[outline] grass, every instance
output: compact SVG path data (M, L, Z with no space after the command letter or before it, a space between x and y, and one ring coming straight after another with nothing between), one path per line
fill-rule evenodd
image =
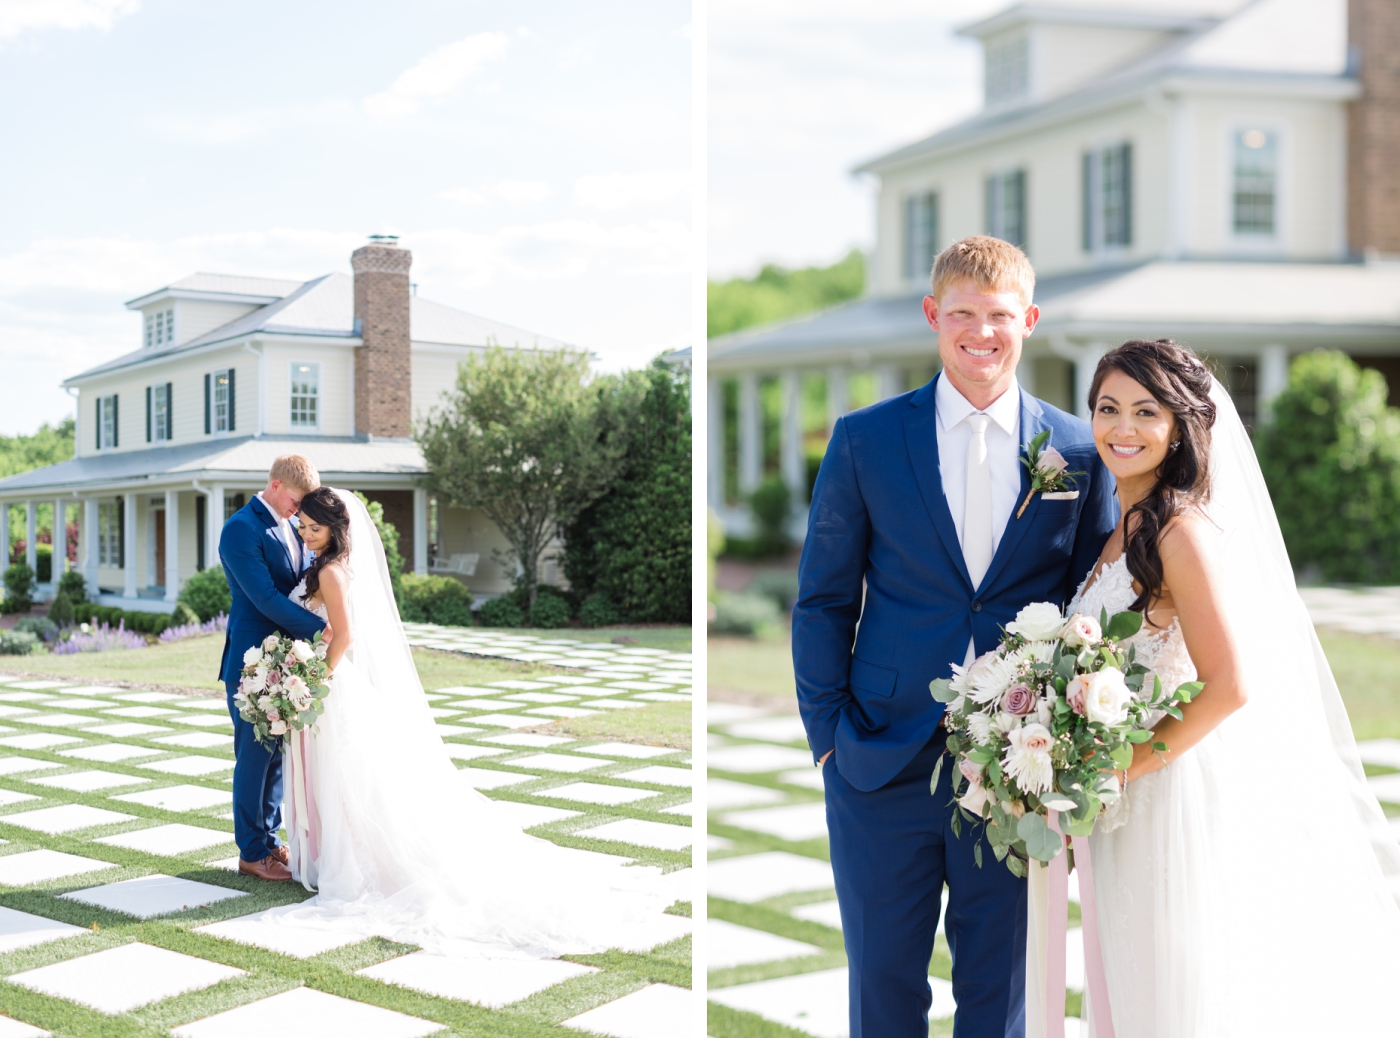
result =
M754 705L771 705L774 709L791 711L795 709L795 688L790 641L786 638L779 640L764 640L729 637L712 637L707 642L708 684L717 694L714 699L754 701Z
M685 749L690 749L692 742L692 707L690 703L676 702L672 703L658 703L634 710L609 711L588 717L562 720L541 728L542 732L549 734L564 734L576 737L606 741L639 742Z

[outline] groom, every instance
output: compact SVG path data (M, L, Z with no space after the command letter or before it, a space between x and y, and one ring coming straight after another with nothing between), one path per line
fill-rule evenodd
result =
M331 629L320 617L287 598L311 561L289 519L298 511L303 497L321 485L317 470L307 458L295 454L278 457L271 467L267 487L233 515L221 529L219 553L232 598L220 676L226 685L228 705L235 729L233 799L235 838L239 848L239 872L265 880L290 881L287 850L280 843L282 788L282 753L279 745L271 750L256 741L254 727L241 718L234 704L245 652L274 632L309 640L324 629L329 641Z
M1031 601L1065 602L1094 562L1118 518L1114 484L1097 456L1088 424L1022 392L1015 377L1023 340L1035 328L1034 271L1019 248L979 235L955 243L939 255L923 309L937 336L942 371L927 385L838 419L813 491L792 634L798 700L813 755L823 770L831 855L849 964L850 1038L926 1038L931 997L928 979L943 886L949 887L945 928L952 959L956 1038L1020 1038L1024 1033L1026 886L992 855L978 827L964 821L960 837L952 833L952 758L946 758L932 793L930 779L944 750L943 709L930 695L929 682L996 645L1003 626ZM1046 500L1036 493L1021 516L1015 515L1031 486L1021 457L1029 440L1044 429L1077 476L1074 497ZM975 865L973 847L982 840L982 866Z

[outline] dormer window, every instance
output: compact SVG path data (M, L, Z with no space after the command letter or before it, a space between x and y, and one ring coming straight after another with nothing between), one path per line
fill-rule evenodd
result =
M174 343L174 307L151 313L146 314L145 345L149 348Z
M987 42L985 46L984 89L985 102L987 106L993 106L1025 98L1029 91L1029 41L1026 34Z

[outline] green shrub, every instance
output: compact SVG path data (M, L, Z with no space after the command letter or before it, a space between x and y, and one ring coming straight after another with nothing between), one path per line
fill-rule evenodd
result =
M747 592L770 598L782 612L790 612L797 598L799 587L797 571L792 570L764 570L755 574L746 588Z
M484 602L476 614L481 626L494 627L523 627L525 622L525 615L522 608L509 598L504 596Z
M58 584L58 591L68 596L70 603L76 604L87 601L87 590L85 578L82 573L76 570L69 570L60 577Z
M14 630L33 634L46 642L57 636L59 629L58 624L50 618L42 617L23 617L16 623Z
M5 595L3 602L0 602L0 611L7 613L19 613L28 612L32 605L35 586L34 571L23 561L14 563L5 569L3 576Z
M401 617L408 622L427 622L450 626L471 626L471 593L461 582L451 577L437 575L404 574L401 581L402 591Z
M780 616L777 608L771 599L760 595L741 593L721 593L715 604L715 616L709 626L710 633L745 636L768 634L778 629L780 625Z
M231 606L231 597L226 576L221 565L217 563L190 577L179 593L177 601L188 606L200 622L207 622L221 613L227 614Z
M601 592L596 592L584 599L579 611L579 621L582 626L592 628L614 625L621 622L621 617L616 607L606 595Z
M58 590L50 606L48 613L48 619L60 626L71 626L74 622L74 607L72 601L64 590Z
M177 602L176 607L171 614L163 616L159 627L150 633L159 634L170 627L181 626L189 624L198 624L203 622L195 610L184 602Z
M1271 404L1272 417L1255 438L1258 455L1293 565L1302 572L1331 581L1350 581L1376 584L1400 582L1400 411L1387 406L1387 386L1381 373L1361 368L1339 351L1318 351L1297 357L1291 365L1288 387Z
M530 626L537 628L559 628L567 625L571 617L571 611L567 602L561 597L551 594L539 593L529 615Z
M405 562L398 549L399 541L399 533L394 525L384 520L382 503L370 500L360 491L352 491L365 505L370 517L379 534L384 550L394 596L401 609L404 601L402 583Z
M94 618L96 606L89 602L79 602L73 604L74 614L74 624L91 623Z
M52 580L53 562L52 545L40 543L35 545L36 553L36 580L40 583L48 583Z
M119 607L98 605L93 610L95 623L105 623L112 627L116 627L123 620L123 612Z
M781 554L787 550L789 542L785 526L790 514L791 493L786 484L778 477L768 477L749 495L749 504L759 527L758 541L772 554Z
M33 632L9 630L11 631L0 631L0 655L27 655L40 650L40 643L38 638Z

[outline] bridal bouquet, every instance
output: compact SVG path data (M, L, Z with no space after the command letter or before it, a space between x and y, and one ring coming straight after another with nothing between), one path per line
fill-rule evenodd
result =
M329 691L328 682L330 670L325 660L328 647L319 631L312 642L270 634L260 645L251 646L245 654L238 692L234 695L234 703L243 719L254 725L257 741L268 746L288 732L313 727L324 710L324 699Z
M1058 824L1066 835L1088 836L1100 812L1121 796L1116 770L1130 766L1134 744L1151 741L1147 715L1160 711L1181 718L1177 704L1190 701L1204 685L1191 681L1168 693L1154 674L1151 687L1144 689L1148 668L1135 661L1135 646L1122 644L1139 631L1144 617L1138 612L1064 617L1056 606L1045 602L1028 604L1006 628L1000 644L965 668L954 664L952 679L936 679L929 686L935 700L947 704L948 748L957 761L953 781L958 805L951 823L960 836L962 819L984 822L993 853L1017 876L1025 876L1029 857L1048 863L1062 848L1061 836L1048 825L1048 810L1059 812ZM982 859L980 840L973 852L979 867ZM1155 751L1166 751L1165 743L1153 742ZM941 757L930 788L937 785Z

